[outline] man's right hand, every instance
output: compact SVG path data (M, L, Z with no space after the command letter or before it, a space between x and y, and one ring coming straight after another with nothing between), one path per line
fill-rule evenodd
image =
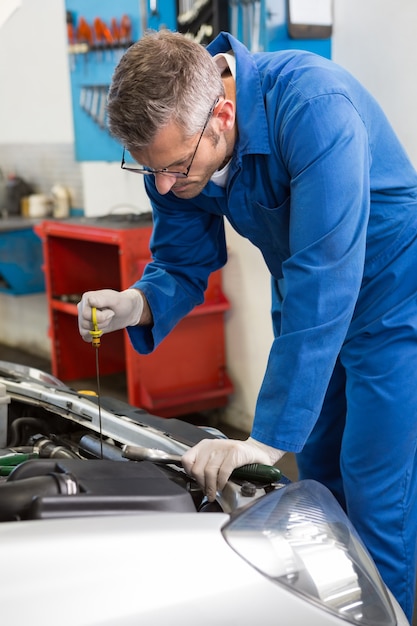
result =
M93 341L90 332L93 328L92 323L92 307L97 308L97 326L103 333L107 333L138 324L141 318L144 306L144 300L139 290L135 289L127 289L120 292L109 289L85 292L81 300L78 305L78 319L79 331L83 339L88 342Z

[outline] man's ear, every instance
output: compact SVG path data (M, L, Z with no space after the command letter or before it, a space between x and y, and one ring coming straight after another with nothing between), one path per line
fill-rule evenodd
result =
M228 131L232 129L234 125L235 121L235 106L232 100L225 99L220 101L216 107L214 113L215 118L219 120L219 129L223 131Z

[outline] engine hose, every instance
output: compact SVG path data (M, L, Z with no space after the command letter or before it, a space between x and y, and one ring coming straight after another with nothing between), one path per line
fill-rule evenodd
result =
M10 440L8 444L9 447L14 447L19 445L22 434L21 429L25 426L31 426L34 430L38 429L38 431L43 432L47 432L48 428L44 420L32 417L21 417L16 419L11 423L10 428Z
M39 438L35 443L34 448L34 452L39 454L39 457L44 458L56 458L75 459L80 457L70 450L64 447L65 446L58 445L51 440L47 438Z
M10 482L0 483L0 521L9 521L26 519L30 508L35 497L52 496L61 494L66 495L72 495L78 492L78 485L76 480L72 474L66 474L51 473L47 475L31 477Z
M85 435L81 437L79 444L81 450L96 458L100 458L102 450L104 460L124 461L128 460L122 456L122 450L116 446L105 442L101 442L99 438L92 435Z

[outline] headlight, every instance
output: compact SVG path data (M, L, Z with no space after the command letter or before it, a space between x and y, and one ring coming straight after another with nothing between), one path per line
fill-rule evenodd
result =
M349 520L329 490L315 481L307 480L290 484L284 488L270 493L239 514L224 527L223 534L229 545L250 564L264 575L324 609L352 623L362 626L395 626L396 620L393 609L384 585L371 558Z

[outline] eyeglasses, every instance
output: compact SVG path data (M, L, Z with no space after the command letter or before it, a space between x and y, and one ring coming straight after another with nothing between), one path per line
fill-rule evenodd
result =
M205 131L216 106L219 101L218 97L211 107L194 151L189 164L185 171L182 172L169 170L167 167L159 170L138 166L125 166L125 147L123 151L121 163L121 169L135 173L145 175L154 175L159 174L171 176L178 178L187 178L191 168L199 146Z

